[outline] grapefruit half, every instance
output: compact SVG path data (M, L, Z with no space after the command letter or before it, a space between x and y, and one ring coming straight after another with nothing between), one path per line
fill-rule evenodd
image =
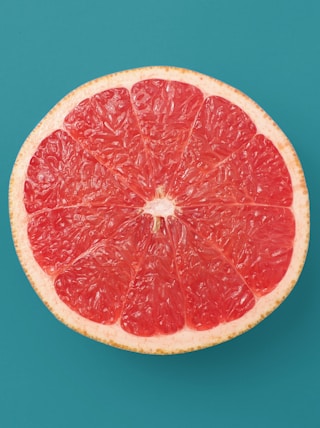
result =
M305 260L309 238L309 201L303 170L291 143L269 116L250 98L226 84L197 72L170 67L147 67L104 76L77 88L58 103L31 133L24 143L16 159L11 176L9 194L10 217L14 244L23 269L38 295L57 318L76 331L103 343L142 353L169 354L197 350L226 341L250 329L273 311L288 295L297 281Z

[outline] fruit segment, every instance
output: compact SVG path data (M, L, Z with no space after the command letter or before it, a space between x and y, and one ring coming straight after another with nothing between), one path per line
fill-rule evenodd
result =
M193 128L190 140L185 149L184 156L184 160L192 165L195 163L203 171L207 170L217 163L222 161L251 139L256 133L256 128L254 124L247 114L240 108L229 101L218 96L212 96L206 98L198 115Z
M154 188L162 186L165 191L179 163L183 151L188 141L198 112L203 102L203 95L201 91L194 86L179 82L156 79L140 81L134 85L131 91L132 101L137 117L142 137L143 137L151 168L150 169Z
M132 282L127 295L121 319L121 325L127 331L133 334L141 336L149 336L157 334L168 334L173 333L179 330L184 326L185 322L184 297L175 264L175 249L172 245L168 231L165 225L165 221L161 218L161 224L158 232L151 235L148 247L146 252L135 277Z

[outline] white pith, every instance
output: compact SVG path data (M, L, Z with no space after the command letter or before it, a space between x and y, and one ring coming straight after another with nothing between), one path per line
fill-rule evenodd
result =
M264 318L277 307L290 292L298 279L306 256L309 238L309 205L308 194L302 169L294 149L284 134L266 113L244 94L219 81L195 72L168 67L150 67L123 72L100 78L77 89L63 99L40 123L26 140L18 156L11 176L9 197L11 222L13 237L18 256L27 275L34 288L44 302L52 311L56 317L75 330L102 342L141 352L152 353L172 353L183 352L210 346L234 337L247 330ZM168 336L138 337L125 332L118 323L108 326L89 321L74 312L60 300L55 291L52 278L42 270L35 260L28 240L27 231L28 216L23 203L24 183L29 162L31 157L41 140L57 128L61 128L64 118L69 111L85 98L103 90L121 86L130 89L133 84L140 80L155 77L182 81L196 86L202 90L205 96L218 95L226 98L240 107L251 117L258 130L271 140L281 153L290 172L294 195L292 210L296 219L296 232L293 255L287 272L275 290L259 300L252 310L245 314L242 318L209 330L198 332L186 327L177 333ZM175 207L174 202L166 198L160 197L146 203L144 213L157 217L166 217L174 214Z
M159 217L166 218L169 216L173 216L175 211L175 205L173 201L165 197L161 198L156 198L150 201L149 202L148 200L143 209L144 214L149 214L153 216L154 217Z

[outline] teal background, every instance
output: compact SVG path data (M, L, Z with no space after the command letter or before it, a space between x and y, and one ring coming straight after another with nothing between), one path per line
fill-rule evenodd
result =
M4 428L129 427L198 427L320 428L320 339L319 234L320 230L319 189L319 149L320 2L287 0L193 0L73 1L69 0L35 1L2 0L0 4L0 90L1 196L0 381L0 426ZM240 89L256 100L278 123L291 140L303 164L311 198L312 227L310 248L305 268L295 289L286 301L267 319L248 333L218 347L184 355L163 357L134 354L96 343L69 330L52 316L33 292L19 264L12 244L7 209L7 191L10 172L19 149L27 135L52 106L73 88L96 77L113 72L146 65L173 65L193 69L220 79Z

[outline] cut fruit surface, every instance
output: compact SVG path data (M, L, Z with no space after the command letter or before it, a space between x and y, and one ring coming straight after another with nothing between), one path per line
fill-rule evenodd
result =
M273 311L288 295L297 281L305 260L309 238L309 200L303 172L293 147L280 129L257 104L241 92L215 79L192 71L170 67L147 67L105 76L81 86L61 100L38 125L23 144L12 171L9 193L10 217L14 243L21 263L36 292L56 317L73 329L98 341L137 352L170 354L191 351L221 343L250 329Z

